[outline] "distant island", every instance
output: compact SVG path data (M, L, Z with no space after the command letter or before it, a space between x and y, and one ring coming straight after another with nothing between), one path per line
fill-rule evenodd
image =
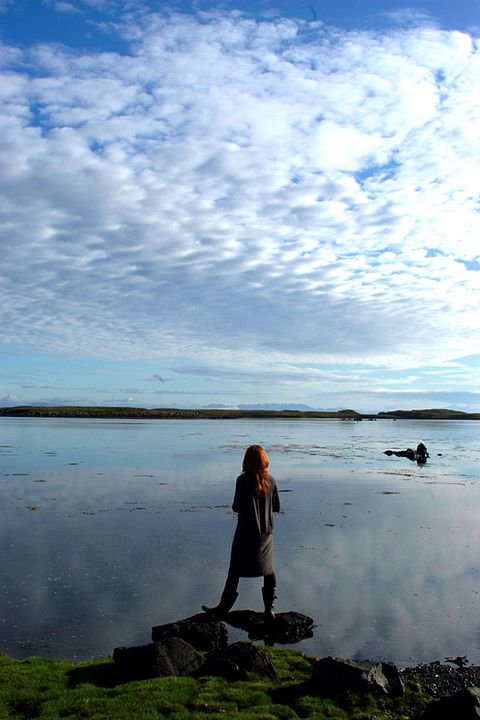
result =
M130 407L84 406L26 406L4 407L0 409L0 416L21 417L91 418L102 419L238 419L243 418L336 419L352 421L392 419L447 420L480 420L480 413L468 413L446 409L398 410L375 413L360 413L351 409L335 411L298 410L288 409L240 409L218 408L190 409L168 408L149 409Z

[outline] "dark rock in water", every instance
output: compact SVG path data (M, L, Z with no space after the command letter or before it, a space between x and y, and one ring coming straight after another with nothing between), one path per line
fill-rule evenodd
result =
M223 650L211 652L207 656L204 664L200 670L200 675L214 675L223 677L230 680L244 680L251 674L261 675L265 677L274 678L278 677L275 667L265 652L260 648L248 642L239 641L230 645Z
M277 613L270 634L274 641L280 643L295 643L313 636L313 618L297 612L291 611L286 612Z
M480 688L476 687L469 687L453 695L434 700L428 705L423 716L424 720L457 720L478 720L480 717Z
M141 646L115 648L113 655L114 665L125 680L142 679L169 675L182 676L189 675L197 671L204 664L204 659L190 644L179 638L171 637L162 642L157 642Z
M326 657L317 661L312 669L312 674L309 684L309 689L321 695L334 696L343 695L348 692L374 692L399 697L404 691L404 685L400 674L395 665L388 663L346 660L330 657Z
M400 457L405 457L412 461L416 461L418 464L422 464L426 463L429 454L426 447L422 441L417 445L416 450L409 448L405 450L398 451L394 450L387 450L383 453L389 456L394 455Z
M263 613L250 610L231 611L227 616L226 621L233 626L247 631L250 639L255 640L263 639L267 635L270 641L274 643L287 644L293 644L302 640L313 636L313 618L293 611L284 612L275 614L275 620L266 627L265 626Z
M408 448L405 450L398 451L388 450L384 451L384 454L389 455L389 456L394 455L398 457L407 457L409 460L414 461L415 459L415 452L412 448Z
M419 464L426 463L428 455L418 455L412 448L408 448L404 450L399 451L387 450L383 453L389 456L394 455L398 457L407 457L411 462L415 461Z
M152 627L152 642L163 641L168 638L174 637L178 637L192 645L196 650L203 651L221 649L227 646L228 642L228 632L226 627L223 622L219 621L204 613L200 613L188 618L171 623Z
M418 462L419 458L423 458L426 460L426 459L429 455L426 447L425 445L422 441L417 445L415 453Z

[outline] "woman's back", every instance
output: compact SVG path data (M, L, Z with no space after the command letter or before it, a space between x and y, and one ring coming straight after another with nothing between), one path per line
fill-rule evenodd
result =
M269 474L268 481L268 486L265 496L255 491L255 480L248 474L244 472L237 479L234 500L232 508L238 515L238 530L244 534L260 535L272 532L274 526L273 513L280 510L279 496L275 480Z

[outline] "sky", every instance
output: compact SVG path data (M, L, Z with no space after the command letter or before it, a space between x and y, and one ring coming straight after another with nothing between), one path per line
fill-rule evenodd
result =
M444 408L480 413L480 91L480 0L328 0L129 2L118 0L0 0L0 406L47 404L182 407L276 405L377 412L397 409Z

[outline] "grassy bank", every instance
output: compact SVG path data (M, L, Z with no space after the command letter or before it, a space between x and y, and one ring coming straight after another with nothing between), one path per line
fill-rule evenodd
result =
M313 660L294 650L266 648L280 676L275 681L252 677L247 681L232 682L216 677L169 677L122 683L116 675L111 658L79 663L33 657L22 661L0 656L0 719L31 720L38 718L42 720L157 720L164 717L173 720L221 720L237 718L244 720L287 720L299 718L338 720L402 720L417 718L425 703L425 698L416 689L409 688L401 700L377 699L370 696L350 697L340 703L306 693L304 684L309 677Z

